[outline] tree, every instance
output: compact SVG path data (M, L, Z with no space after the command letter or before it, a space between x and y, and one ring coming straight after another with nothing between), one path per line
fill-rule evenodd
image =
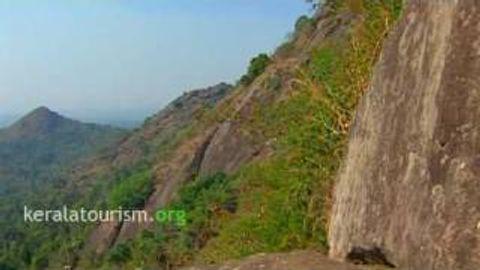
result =
M270 57L266 54L262 53L251 59L249 67L247 73L240 79L240 83L244 85L248 85L253 82L256 78L264 72L268 65L271 61Z

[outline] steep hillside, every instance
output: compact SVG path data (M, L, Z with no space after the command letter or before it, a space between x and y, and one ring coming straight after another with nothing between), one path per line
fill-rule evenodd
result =
M479 80L480 68L480 3L476 1L429 1L411 0L399 25L392 34L384 49L368 94L359 108L350 140L348 153L335 193L335 203L330 231L330 254L335 258L365 261L378 259L383 256L392 264L400 268L411 269L456 269L469 270L480 269L480 84Z
M39 242L32 240L23 251L19 265L11 249L6 263L39 269L58 268L67 265L80 269L176 269L191 265L224 265L219 268L276 266L284 263L296 269L309 266L308 256L325 255L330 247L327 238L333 182L345 154L350 126L358 101L367 90L373 68L382 50L383 42L402 11L402 0L363 1L357 0L333 1L328 2L311 17L303 16L298 19L291 37L271 55L261 54L253 58L246 73L234 87L222 84L204 90L187 93L151 118L116 146L114 150L87 162L78 164L71 170L72 184L83 192L69 201L75 207L86 206L95 209L143 209L152 216L160 209L185 212L184 222L115 222L86 225L61 224L61 234ZM321 269L336 267L355 270L352 266L329 261L322 256L312 260L322 264ZM244 261L239 260L258 253L274 253L265 257L250 257ZM297 253L287 253L299 249L310 250ZM374 261L387 265L389 261Z
M174 101L159 113L146 120L142 127L128 134L121 130L89 124L84 124L64 117L43 107L35 110L7 129L0 130L0 150L5 156L0 165L3 169L2 188L9 189L9 195L1 198L1 221L2 237L8 244L1 247L0 269L22 269L30 267L36 269L63 268L64 265L72 265L84 244L89 228L88 224L33 224L26 226L21 216L23 205L45 209L57 209L65 205L71 208L104 209L106 204L110 204L110 194L112 189L127 201L129 196L120 194L118 185L127 176L151 166L162 156L176 147L177 142L191 133L191 126L231 90L232 86L222 83L215 86L188 92ZM39 188L31 187L31 183L38 184ZM21 178L19 174L25 172L25 177Z
M183 136L190 132L192 124L196 122L202 115L210 110L231 91L232 86L225 83L221 83L217 85L203 89L198 89L187 92L183 95L172 102L165 108L156 114L146 119L142 127L137 130L123 142L119 146L116 154L113 159L113 165L118 168L124 168L142 160L144 161L154 159L158 157L160 152L173 145Z
M401 11L401 1L360 2L354 1L332 1L317 13L313 18L303 17L298 20L291 40L279 47L276 53L270 56L260 55L252 60L247 73L227 96L209 111L204 112L169 144L166 151L163 147L152 149L148 145L146 151L157 155L147 166L130 173L138 180L148 171L152 184L142 204L135 204L136 208L144 209L153 216L158 209L184 210L188 216L186 225L118 222L102 224L92 230L84 252L78 264L79 268L92 268L117 269L138 267L172 269L194 263L219 263L261 252L277 252L309 248L325 253L328 247L326 236L332 181L341 161L351 118L358 100L367 88L373 66L382 47L382 42ZM128 177L117 181L123 191L124 182L131 186L132 178ZM143 127L139 132L147 135Z
M0 131L0 178L4 192L20 189L17 183L39 183L58 168L65 174L42 194L50 199L35 197L28 202L42 206L69 204L74 208L87 207L94 209L139 209L154 217L161 210L168 211L168 219L141 223L117 220L98 224L49 224L49 228L35 223L25 231L14 228L2 229L2 238L8 241L1 248L0 269L52 269L67 265L77 269L378 269L390 268L407 269L480 270L480 129L480 92L478 78L480 71L480 4L474 1L380 0L328 0L316 10L314 15L299 18L289 39L271 55L261 54L253 58L246 73L235 86L223 84L186 93L155 115L109 150L82 162L75 162L110 140L113 136L101 137L105 130L66 119L44 108L39 108L9 128ZM30 181L15 181L7 176L17 174ZM326 258L328 253L336 262Z
M111 170L128 174L135 173L140 168L155 172L156 168L164 164L187 163L194 155L189 156L191 151L195 151L203 141L199 139L194 140L189 144L184 142L199 130L200 118L209 118L214 107L231 92L233 86L223 83L203 89L198 89L187 92L172 102L165 108L147 119L142 127L135 131L128 138L118 145L115 154L101 161L105 167L101 173ZM122 228L119 222L103 224L94 230L87 243L87 250L94 249L94 257L105 252L117 238L131 237L135 232L137 226L144 226L148 224L128 224ZM171 196L169 192L160 187L161 183L155 179L150 179L157 185L152 191L152 198L145 198L145 207L159 207L157 201L161 196L157 192L163 192L164 196ZM99 175L98 170L76 177L80 179L88 179ZM121 183L125 176L116 174L111 177L115 183ZM193 171L187 170L186 174L193 175ZM84 167L77 171L85 171ZM181 155L176 153L186 151ZM85 170L90 171L89 166Z

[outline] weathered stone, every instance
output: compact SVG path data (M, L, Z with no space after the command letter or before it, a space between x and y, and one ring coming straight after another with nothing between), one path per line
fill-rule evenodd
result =
M330 256L345 260L351 252L359 248L366 250L378 249L388 261L399 268L414 269L452 269L473 270L480 269L480 233L477 228L480 218L480 1L427 1L413 0L408 2L408 6L400 23L387 42L374 75L371 88L359 107L349 143L348 153L335 190L335 200L330 229Z

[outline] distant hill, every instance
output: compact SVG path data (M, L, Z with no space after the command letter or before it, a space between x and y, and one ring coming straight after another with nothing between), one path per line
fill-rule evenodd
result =
M121 129L94 124L88 124L67 118L45 107L39 107L8 127L0 130L0 193L17 191L23 188L33 188L44 181L50 181L56 174L57 169L71 164L78 160L100 151L119 140L126 132Z
M24 269L23 266L10 268L3 263L5 254L19 258L31 265L36 259L29 254L37 248L31 244L52 240L55 234L66 234L61 223L56 226L40 226L33 228L25 225L22 218L22 210L24 205L47 209L74 200L80 196L80 190L74 183L71 170L80 164L94 160L96 156L108 154L127 133L125 130L108 126L84 123L67 118L45 107L39 107L8 127L0 130L0 238L8 241L13 246L6 246L0 249L0 269ZM17 243L24 243L20 249L13 248Z

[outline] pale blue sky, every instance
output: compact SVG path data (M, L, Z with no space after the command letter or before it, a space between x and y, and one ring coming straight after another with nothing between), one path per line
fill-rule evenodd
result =
M309 12L309 6L302 0L0 0L0 115L20 115L40 105L44 105L75 118L86 120L139 120L158 110L185 90L207 86L222 81L233 82L245 71L249 58L260 52L270 52L283 41L292 28L297 17Z

